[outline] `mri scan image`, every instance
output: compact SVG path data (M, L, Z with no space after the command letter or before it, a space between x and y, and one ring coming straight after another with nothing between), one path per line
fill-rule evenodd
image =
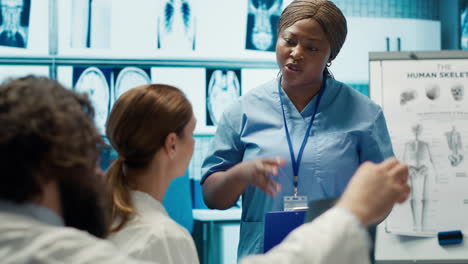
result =
M144 70L136 67L124 67L118 74L115 82L114 95L114 101L118 99L121 95L130 89L141 85L150 84L151 80L148 73Z
M30 14L30 0L0 0L0 46L6 46L22 48L26 48L28 39L28 33Z
M275 50L275 41L277 37L277 26L281 12L282 0L248 0L248 6L246 42L245 48L250 50L273 51Z
M93 105L95 112L95 123L100 133L103 134L105 133L105 125L109 112L109 107L110 91L108 83L108 79L102 70L96 67L90 67L82 71L82 68L74 68L73 76L76 81L74 84L74 89L76 92L89 94L88 95ZM109 70L106 69L107 76L109 76Z
M193 11L193 2L188 0L165 0L162 12L157 19L157 24L158 30L156 40L157 38L157 49L173 49L196 50L196 16Z
M240 96L241 92L240 81L240 70L217 69L215 70L207 70L207 85L207 98L206 102L207 108L207 118L206 118L208 126L216 125L219 121L223 112L228 105Z

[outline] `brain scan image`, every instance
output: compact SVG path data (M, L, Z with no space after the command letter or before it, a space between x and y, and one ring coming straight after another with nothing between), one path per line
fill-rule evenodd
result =
M431 100L435 100L439 98L440 96L440 87L437 85L431 85L426 87L426 97Z
M127 67L122 69L118 75L115 84L114 100L116 100L124 93L132 88L143 85L151 83L151 79L145 71L139 68L135 67Z
M95 123L100 133L104 134L105 130L105 124L108 116L109 110L109 88L108 83L105 76L101 70L95 67L89 67L81 74L76 83L74 87L75 91L81 93L87 93L95 109Z
M246 41L246 49L266 51L274 51L275 46L276 34L277 29L276 28L279 18L281 12L282 0L248 0L247 32Z
M216 70L212 72L208 86L207 93L207 113L208 111L207 125L216 125L225 109L230 103L240 96L240 83L235 71L231 70ZM208 121L211 120L211 123Z
M461 85L456 85L451 87L451 92L452 96L455 101L459 101L463 100L464 94L464 87Z

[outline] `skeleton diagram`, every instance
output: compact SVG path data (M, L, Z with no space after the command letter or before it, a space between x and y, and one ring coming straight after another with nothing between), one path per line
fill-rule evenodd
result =
M193 10L188 0L166 0L166 2L163 9L164 11L163 15L158 17L158 21L157 48L160 49L176 48L181 46L187 49L195 50L196 46L196 18L193 13Z
M463 155L460 153L462 150L462 144L461 137L460 133L456 130L455 126L453 126L451 131L445 133L445 135L447 140L448 146L451 152L448 157L449 160L453 168L459 165L463 159Z
M210 125L216 125L225 109L230 103L240 96L240 83L235 72L231 70L215 70L211 75L211 76L208 88L207 101L207 109L210 117L213 124L207 124Z
M275 0L271 1L265 0L249 0L248 6L250 15L253 15L254 20L254 24L251 35L251 41L253 45L256 49L265 51L270 49L274 42L275 37L274 34L275 29L272 29L272 24L270 20L271 16L278 13L280 9L282 1L280 0ZM257 1L257 5L253 4ZM268 2L274 2L269 4Z
M413 222L413 227L414 231L422 231L424 227L424 215L427 199L428 201L427 192L428 177L430 174L430 170L433 169L433 171L437 176L435 169L433 159L431 155L429 144L419 139L423 127L419 124L415 124L412 128L414 135L414 139L405 144L403 156L403 161L409 165L409 176L410 184L412 189L410 202L411 206Z
M1 18L2 22L0 28L0 45L6 46L17 47L25 48L27 40L27 27L21 27L21 14L23 10L24 5L23 0L0 0L1 12Z

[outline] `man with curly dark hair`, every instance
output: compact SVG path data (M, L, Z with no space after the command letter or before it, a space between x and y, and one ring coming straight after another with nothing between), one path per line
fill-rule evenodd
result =
M87 97L66 89L56 82L45 78L29 76L0 85L0 232L0 259L6 263L130 263L125 256L119 254L113 246L90 235L103 238L107 235L107 221L103 175L97 165L99 151L102 141L93 123L93 109ZM90 234L64 227L72 227L86 231ZM25 249L29 254L19 253L19 249Z

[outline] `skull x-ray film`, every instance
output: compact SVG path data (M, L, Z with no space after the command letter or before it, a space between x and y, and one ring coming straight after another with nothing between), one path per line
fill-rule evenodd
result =
M164 0L163 5L159 13L160 14L157 18L157 27L158 29L156 39L158 49L171 49L196 50L196 34L197 30L196 25L196 15L193 6L195 1L183 0Z
M245 48L249 50L271 51L275 51L275 42L277 38L277 26L282 9L282 0L248 0L247 28L246 33L246 41Z
M241 96L241 74L240 69L206 69L206 80L207 85L206 90L206 126L213 126L218 123L224 110L236 99Z
M27 48L30 14L30 0L0 0L0 46L5 46L23 48Z
M109 113L110 103L110 77L112 69L108 68L88 67L73 67L73 88L76 92L89 94L88 95L93 105L95 112L94 120L99 132L105 135L105 124Z
M126 67L124 68L114 68L114 79L115 77L114 86L114 97L113 101L115 102L122 94L131 89L135 87L151 83L150 72L150 68Z
M106 49L110 48L111 16L112 0L73 0L71 4L72 11L71 12L71 25L70 48L91 48Z

